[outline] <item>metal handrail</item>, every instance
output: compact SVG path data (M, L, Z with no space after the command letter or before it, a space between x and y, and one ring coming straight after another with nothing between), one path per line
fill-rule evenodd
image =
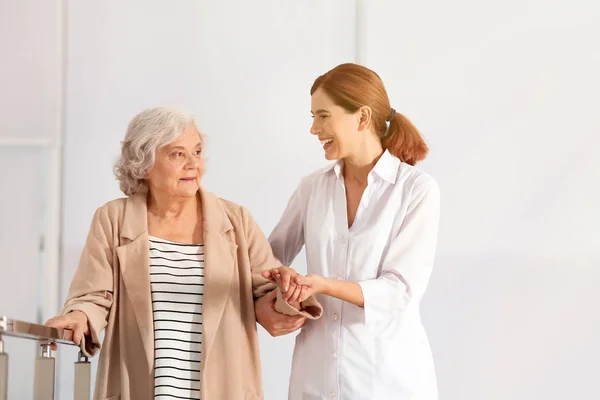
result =
M8 355L5 351L4 344L2 340L2 336L8 336L39 341L40 354L35 361L34 390L34 400L54 400L55 363L55 359L52 355L51 347L52 343L76 346L72 341L73 334L71 330L47 326L11 319L3 315L0 319L0 400L7 400L8 372ZM87 357L80 352L74 366L74 400L90 400L90 363Z
M16 320L4 316L0 318L0 335L10 336L15 337L53 342L70 345L75 345L72 341L73 332L71 330L53 327Z

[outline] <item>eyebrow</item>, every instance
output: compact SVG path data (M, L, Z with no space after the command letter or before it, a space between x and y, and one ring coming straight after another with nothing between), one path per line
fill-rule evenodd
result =
M170 151L178 149L184 149L185 151L185 147L181 146L176 146L169 148ZM198 143L194 146L195 148L202 147L202 143L200 142Z

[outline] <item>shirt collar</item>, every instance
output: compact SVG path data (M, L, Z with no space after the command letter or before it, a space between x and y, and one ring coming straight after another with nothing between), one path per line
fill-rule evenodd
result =
M383 154L374 167L372 171L376 174L382 179L392 184L396 184L400 164L401 162L398 158L394 156L386 149Z
M401 162L398 158L394 156L386 149L369 174L368 180L371 182L375 175L384 180L392 184L395 184L397 179L399 167ZM342 172L344 163L343 160L339 160L331 166L338 179L342 180Z

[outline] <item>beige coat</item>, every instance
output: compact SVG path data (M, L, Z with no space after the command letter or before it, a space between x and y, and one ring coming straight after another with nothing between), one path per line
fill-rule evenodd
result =
M84 339L81 348L89 357L101 350L97 373L94 400L144 400L153 398L154 384L154 348L153 321L149 269L149 242L145 194L137 194L127 198L112 201L96 210L78 268L73 279L67 301L61 315L77 309L84 312L89 318L90 335ZM267 239L246 209L200 189L204 218L205 266L203 316L203 343L201 381L201 395L203 400L254 400L263 398L260 359L254 309L254 299L273 289L274 285L259 275L262 271L280 266L279 262L273 255ZM303 313L311 318L319 318L323 310L313 297L303 304ZM279 299L276 309L287 314L298 314L298 311ZM102 329L106 329L103 344L100 339Z

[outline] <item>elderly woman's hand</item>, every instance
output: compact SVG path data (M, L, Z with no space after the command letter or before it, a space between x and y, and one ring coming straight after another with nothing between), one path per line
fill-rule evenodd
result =
M76 345L80 345L81 341L84 336L89 334L89 328L87 315L80 311L73 311L68 314L54 317L47 321L45 325L58 328L68 329L74 332L72 339ZM51 343L52 350L56 350L56 344Z
M275 310L276 294L276 290L273 290L255 301L255 312L257 321L271 336L275 337L285 335L300 329L306 323L306 317L300 315L292 316L282 314Z

